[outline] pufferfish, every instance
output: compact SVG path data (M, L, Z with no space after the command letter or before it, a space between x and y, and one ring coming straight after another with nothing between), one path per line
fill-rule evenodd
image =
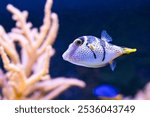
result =
M68 49L64 52L62 56L64 60L68 61L68 62L81 66L92 68L96 68L103 67L109 64L113 72L115 68L116 66L116 62L113 60L120 56L125 54L129 54L133 52L136 52L136 49L126 48L127 47L122 47L115 45L114 45L109 42L112 42L112 38L109 36L105 30L103 30L101 34L101 39L94 36L82 36L76 39L69 45Z

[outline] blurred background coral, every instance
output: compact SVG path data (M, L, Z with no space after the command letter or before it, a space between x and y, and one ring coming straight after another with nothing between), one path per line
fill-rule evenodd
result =
M93 89L98 86L104 84L111 85L118 89L120 93L125 97L131 97L128 99L132 99L136 95L142 95L146 89L150 92L147 87L145 89L146 85L150 80L150 51L149 53L150 45L150 22L150 1L148 0L97 0L58 0L54 0L54 4L52 10L58 14L60 26L56 42L55 41L54 48L56 49L56 53L51 61L51 76L54 77L62 76L69 77L76 77L86 82L87 85L86 88L82 89L75 87L70 88L56 98L54 99L98 99L93 93ZM67 62L62 59L62 54L67 48L70 43L77 37L84 35L93 35L99 37L103 29L107 30L108 34L110 34L113 39L113 43L117 45L122 45L133 48L137 48L138 51L135 53L127 56L123 56L117 59L117 66L114 72L111 71L109 67L107 67L96 69L91 69L79 66L74 65ZM26 10L30 12L29 19L35 27L39 27L42 23L45 0L37 0L36 2L32 0L0 0L0 24L4 26L8 32L14 25L14 21L10 20L12 15L6 11L6 5L10 3L21 10ZM147 98L134 98L137 99L149 99ZM2 68L2 61L1 63L0 63Z

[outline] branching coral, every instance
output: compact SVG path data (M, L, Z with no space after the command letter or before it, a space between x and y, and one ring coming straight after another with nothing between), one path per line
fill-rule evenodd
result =
M139 90L134 97L126 97L123 99L128 100L150 100L150 82L148 82L145 86L143 90Z
M62 92L71 86L75 86L84 87L85 83L77 79L71 78L60 77L56 78L52 78L49 74L49 63L52 56L54 55L55 51L52 47L57 35L59 25L58 20L57 14L51 12L52 0L47 0L45 7L45 14L44 18L43 23L39 31L37 28L33 28L31 22L27 22L28 15L28 11L21 11L16 8L12 5L8 5L7 8L13 15L12 17L16 22L16 27L12 28L11 32L7 33L3 27L4 26L0 26L0 52L6 73L4 73L1 69L0 74L0 86L2 89L2 96L0 96L1 99L52 99L59 95ZM16 41L21 47L20 55L16 48Z
M150 82L148 83L147 84L144 89L142 92L142 90L137 93L134 99L139 100L150 100Z

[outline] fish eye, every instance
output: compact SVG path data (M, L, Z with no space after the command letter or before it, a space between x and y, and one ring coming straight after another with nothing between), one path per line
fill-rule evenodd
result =
M74 43L78 46L79 46L83 44L83 41L80 39L76 39Z

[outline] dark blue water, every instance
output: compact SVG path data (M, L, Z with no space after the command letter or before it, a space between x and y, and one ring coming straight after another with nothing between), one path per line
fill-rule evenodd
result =
M124 96L130 95L134 96L138 90L143 88L146 83L150 80L150 0L54 0L53 11L57 13L59 17L60 27L58 36L54 46L56 49L56 55L52 58L52 63L51 75L55 77L57 76L76 77L83 80L87 83L87 87L82 90L76 87L73 87L69 89L62 94L56 99L96 99L92 93L93 88L101 84L110 84L116 87ZM83 35L92 35L100 37L101 31L105 29L113 39L113 44L130 47L133 48L137 48L138 51L134 54L123 56L117 59L117 66L114 72L111 71L109 67L110 66L98 69L91 69L78 66L69 63L64 61L61 56L63 52L67 49L68 45L76 38ZM8 13L5 8L8 3L10 3L22 10L27 9L29 12L29 19L36 27L41 25L43 16L43 10L45 2L44 0L8 0L0 0L0 24L4 26L8 31L14 26L14 22L10 19L12 15Z

